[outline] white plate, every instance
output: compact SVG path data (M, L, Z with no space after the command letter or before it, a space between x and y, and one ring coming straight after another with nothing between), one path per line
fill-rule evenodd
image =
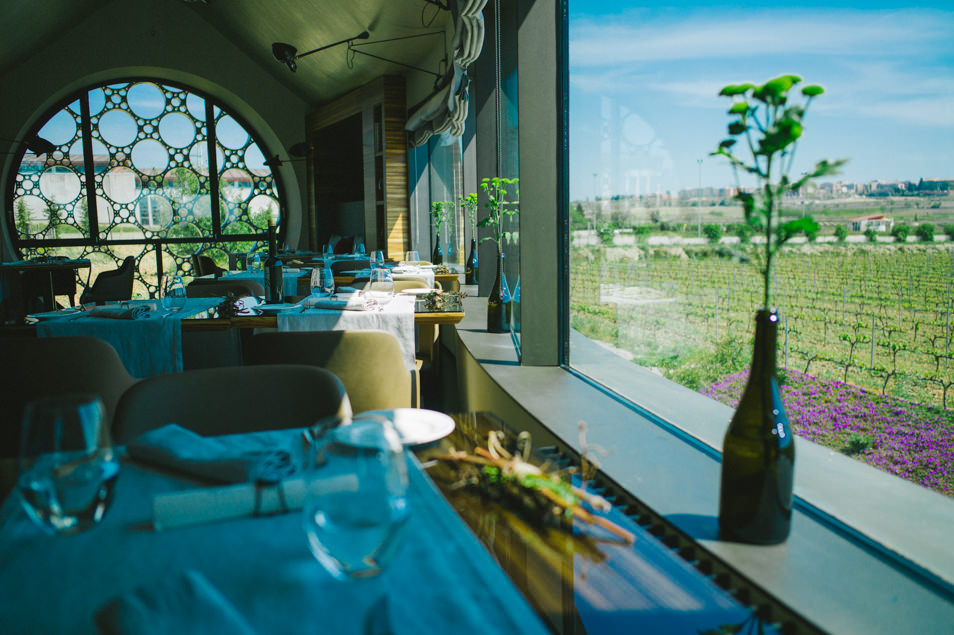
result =
M354 419L360 419L370 415L384 416L393 422L405 446L421 445L439 440L452 432L455 428L455 421L446 414L431 410L410 408L397 408L399 409L368 411L355 415Z
M298 305L288 303L283 303L279 304L263 304L253 307L254 311L261 315L274 315Z
M407 288L399 293L410 295L427 295L437 290L435 289Z
M74 316L82 312L81 309L73 308L68 308L57 311L36 313L27 315L27 317L42 321L72 316Z

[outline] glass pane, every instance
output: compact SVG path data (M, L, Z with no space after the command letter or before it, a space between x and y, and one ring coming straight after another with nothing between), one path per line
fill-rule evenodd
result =
M754 313L762 304L759 230L746 223L738 192L752 192L755 180L734 174L726 158L710 155L726 136L731 100L718 95L723 86L748 82L758 85L787 72L802 76L802 85L821 84L825 90L805 113L797 151L788 159L792 181L809 172L823 158L849 157L840 175L823 177L782 199L783 221L814 217L821 228L793 238L776 258L774 296L781 315L778 358L783 394L795 433L947 495L954 495L954 469L951 460L954 393L945 378L954 377L950 313L954 280L954 252L926 237L954 221L953 175L938 166L954 166L954 125L950 116L951 78L951 41L940 25L954 21L951 8L899 10L887 28L881 11L817 6L794 13L766 2L759 10L698 7L621 9L618 5L570 0L570 328L623 357L734 407L750 365ZM588 363L597 349L574 335L570 363L598 374Z

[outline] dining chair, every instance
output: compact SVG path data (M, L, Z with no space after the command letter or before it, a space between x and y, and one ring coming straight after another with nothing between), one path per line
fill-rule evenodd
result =
M195 276L218 275L228 271L218 266L211 257L197 254L193 254L191 258L193 270Z
M135 258L128 255L117 269L102 272L98 274L92 285L83 291L80 300L81 304L99 304L109 301L121 301L130 300L132 296L133 278L135 271Z
M417 403L412 390L416 383L406 366L399 342L392 333L374 330L344 330L340 331L265 332L251 336L243 348L246 365L282 363L311 364L332 371L345 385L354 412L409 407Z
M351 416L351 406L342 382L331 372L314 366L290 364L209 368L159 375L141 380L123 394L117 405L112 431L116 443L127 443L147 431L173 423L203 435L211 436L265 430L309 427L319 420L331 416Z
M255 280L249 280L237 279L233 280L217 279L195 279L186 286L186 296L192 298L223 297L228 293L232 293L237 297L245 297L249 296L262 297L266 294L263 285Z
M333 273L336 274L343 271L360 270L370 268L370 260L366 258L364 259L359 259L337 260L332 261L330 266Z
M112 419L118 402L124 391L137 381L128 372L115 349L107 342L98 338L81 336L31 338L23 337L0 339L0 380L0 456L16 456L19 449L19 434L23 410L27 403L36 399L67 393L83 392L97 394L103 401L108 422Z

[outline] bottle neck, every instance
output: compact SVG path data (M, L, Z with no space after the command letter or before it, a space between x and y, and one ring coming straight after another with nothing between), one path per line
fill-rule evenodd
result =
M774 376L776 365L777 338L779 314L762 309L758 311L756 318L756 327L753 359L751 372L752 376L767 377Z
M268 227L268 251L269 257L275 257L277 250L276 246L275 225L271 222L269 222Z

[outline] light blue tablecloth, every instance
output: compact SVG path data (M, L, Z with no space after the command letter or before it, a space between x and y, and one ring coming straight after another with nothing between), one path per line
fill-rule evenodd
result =
M283 272L283 281L285 296L298 295L298 279L303 275L310 274L310 269L306 268L285 268ZM264 287L264 272L256 270L252 271L230 272L225 274L220 278L223 280L252 280L259 283Z
M477 633L536 634L547 630L508 578L411 457L410 462L409 515L400 552L380 579L341 582L332 578L313 557L305 541L300 511L158 531L152 529L152 500L155 495L197 487L194 482L124 459L113 503L101 525L74 536L50 536L29 522L15 494L0 509L0 630L4 633L94 633L93 614L109 601L138 587L156 586L158 582L192 569L204 576L258 633L363 634L382 592L386 591L391 632L413 634Z
M188 298L184 309L170 313L162 309L158 300L148 302L159 306L158 310L142 318L131 320L86 317L81 315L43 321L37 324L37 334L41 337L70 336L91 336L105 340L114 347L131 375L140 378L183 370L182 352L181 320L206 310L219 303L219 298ZM135 305L141 301L131 301L129 305Z

